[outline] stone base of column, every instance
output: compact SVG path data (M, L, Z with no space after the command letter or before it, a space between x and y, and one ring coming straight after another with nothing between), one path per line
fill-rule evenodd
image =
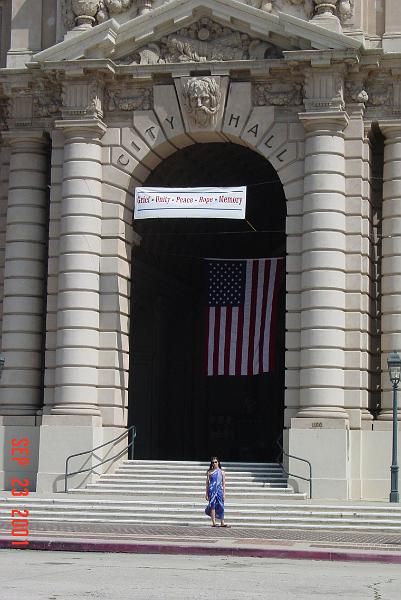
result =
M391 480L390 469L392 458L392 428L390 423L374 421L373 430L361 432L362 443L361 460L362 498L365 500L381 500L388 501L391 487ZM398 450L398 463L401 464L401 448L399 445ZM399 431L401 436L401 424L399 424Z
M291 420L291 428L287 433L286 449L288 453L310 461L312 465L313 489L313 499L332 499L345 500L350 498L350 473L348 420L342 419L300 419L296 418ZM306 464L290 458L288 466L291 473L305 477L310 475ZM291 484L300 491L308 493L310 489L308 483L296 478L290 478Z
M292 419L291 429L284 431L284 447L288 453L310 461L312 465L313 485L313 500L369 500L388 501L390 492L390 469L392 457L392 431L390 423L375 421L370 429L348 430L348 422L343 422L342 428L333 428L335 420L322 421L322 426L317 428L312 423L308 429L303 419ZM305 477L309 476L307 465L292 459L285 465L291 473ZM309 493L308 483L291 476L289 480L297 491ZM398 461L401 465L401 446L398 447Z
M392 417L390 421L390 419L386 420L375 420L373 423L372 429L375 431L392 431L393 427ZM397 421L398 427L398 431L401 432L401 421L399 420Z
M27 486L30 491L34 491L36 487L36 480L38 465L40 427L35 424L35 417L21 416L0 416L0 490L11 491L11 481L13 478L24 479L28 479L29 485ZM13 456L12 451L12 447L19 448L26 448L30 451L28 455L24 451L18 452L16 449Z
M340 407L332 406L326 407L308 407L300 408L296 416L297 418L308 419L314 419L312 420L321 419L345 420L349 420L349 416L347 412L344 408Z
M119 428L102 428L102 417L59 415L44 415L42 425L40 429L40 440L39 463L36 492L45 493L64 492L65 461L69 455L89 450L104 443L117 436L123 431ZM69 466L70 473L80 469L93 467L106 458L118 453L118 451L122 446L121 445L98 450L92 455L86 455L72 459ZM95 482L102 472L111 471L117 464L113 462L90 472L68 477L68 489L83 488L89 483Z
M392 422L393 420L393 413L392 409L388 409L384 408L380 412L377 419L382 422ZM401 407L398 411L397 416L397 421L401 422Z

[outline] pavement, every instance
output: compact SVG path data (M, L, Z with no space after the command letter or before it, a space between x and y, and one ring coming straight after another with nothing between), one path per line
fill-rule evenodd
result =
M130 600L349 600L400 600L401 576L400 566L395 564L291 560L272 558L221 556L186 556L162 554L112 554L96 552L16 552L12 550L0 550L0 581L1 597L8 600L20 600L27 597L31 600Z
M205 526L147 525L108 523L84 523L31 521L29 533L29 545L17 549L84 552L222 556L298 559L353 562L369 562L401 564L401 533L378 533L303 529L295 530L244 527L212 528L209 523ZM0 549L10 549L12 540L19 539L11 536L11 523L3 521L0 525Z

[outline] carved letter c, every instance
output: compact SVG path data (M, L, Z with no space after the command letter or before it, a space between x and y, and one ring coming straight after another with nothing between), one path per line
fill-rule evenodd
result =
M123 166L127 166L129 163L129 157L126 155L122 154L118 157L117 162Z

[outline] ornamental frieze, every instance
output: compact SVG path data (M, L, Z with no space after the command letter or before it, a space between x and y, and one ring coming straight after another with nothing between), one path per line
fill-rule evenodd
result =
M105 97L105 110L112 112L118 111L149 110L153 108L153 88L137 88L133 90L129 90L126 88L121 87L117 88L111 88L106 90Z
M0 98L0 131L5 131L8 127L8 121L10 114L10 102L8 98Z
M255 106L279 106L298 105L302 104L303 97L302 94L302 84L298 82L284 81L266 81L268 82L255 83L253 90L253 102Z
M62 103L62 86L58 84L50 84L40 79L33 87L33 116L37 118L52 118L60 116Z
M365 85L361 82L347 81L345 85L345 93L344 95L346 103L361 103L365 104L368 102L369 98L368 94L365 89Z
M162 38L159 43L152 43L139 49L134 53L115 62L122 64L151 64L218 61L276 58L283 56L281 50L266 41L251 38L248 34L242 33L223 26L206 17L189 26Z
M383 74L369 79L366 83L366 91L368 95L368 100L367 105L372 107L389 106L393 105L393 84L388 74Z

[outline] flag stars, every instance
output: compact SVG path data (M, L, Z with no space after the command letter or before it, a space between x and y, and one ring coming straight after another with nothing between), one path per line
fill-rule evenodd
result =
M211 261L208 263L209 275L209 306L239 306L242 304L245 292L246 266L246 261L230 261L225 260L221 261Z

